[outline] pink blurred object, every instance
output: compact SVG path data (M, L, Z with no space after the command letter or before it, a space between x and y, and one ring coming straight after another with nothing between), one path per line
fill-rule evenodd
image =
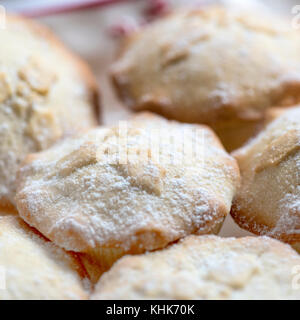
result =
M147 7L146 6L145 14L148 20L151 20L156 19L156 18L166 14L170 11L170 6L167 0L149 0L149 3Z
M125 2L134 1L132 0L94 0L78 1L68 1L66 2L62 1L58 4L57 2L52 5L45 5L37 6L32 9L24 9L18 12L25 16L33 18L35 17L39 17L70 12L80 10L88 9L98 7Z
M143 18L141 22L134 21L128 17L124 17L123 22L115 24L110 27L108 31L111 36L117 38L122 38L125 36L127 36L138 29L140 27L168 13L171 9L168 0L146 0L146 6L142 13Z
M112 25L108 30L108 31L110 35L111 36L115 38L122 38L129 35L138 29L140 25L131 21L128 21L124 20L124 22Z

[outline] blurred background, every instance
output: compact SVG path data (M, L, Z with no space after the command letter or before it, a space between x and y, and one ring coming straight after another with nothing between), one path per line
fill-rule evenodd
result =
M292 18L291 8L298 3L300 4L300 0L201 0L4 0L0 1L0 5L4 6L7 12L19 13L38 20L47 25L74 51L85 59L91 66L97 77L102 94L102 103L104 110L102 120L106 123L111 123L118 119L127 117L128 111L120 105L111 89L107 74L108 68L116 56L121 38L127 33L139 26L157 19L166 12L177 7L196 6L201 6L213 3L219 3L236 8L242 7L252 11L254 15L256 10L270 10Z
M59 36L66 45L88 62L97 78L101 94L102 116L102 122L108 124L128 117L129 112L117 99L111 87L108 73L110 66L117 54L122 38L128 33L140 26L149 23L175 8L184 6L199 7L213 3L221 4L235 8L241 8L249 10L249 14L254 14L258 10L270 11L284 16L292 21L293 16L292 9L296 4L300 5L300 0L84 0L0 0L0 4L9 12L21 14L39 21L47 25ZM229 215L226 219L220 234L226 236L240 236L249 234L235 225Z

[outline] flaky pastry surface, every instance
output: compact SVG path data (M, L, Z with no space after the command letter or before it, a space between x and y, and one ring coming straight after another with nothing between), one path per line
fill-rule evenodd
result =
M84 270L80 262L76 256L66 252L41 236L27 225L18 217L10 215L11 216L0 216L0 256L1 276L0 300L5 300L36 299L40 300L57 299L87 299L87 293L84 288L81 276L85 275ZM4 281L4 288L1 287Z
M0 50L0 180L0 207L11 207L15 204L14 199L16 186L15 181L16 172L23 158L29 153L46 149L56 141L80 130L95 126L98 122L96 115L97 97L97 89L93 78L87 66L79 59L71 54L54 36L48 29L33 22L25 19L8 15L6 21L6 28L0 30L1 45Z
M234 152L233 155L237 159L241 172L241 186L236 195L231 212L233 217L238 224L242 227L257 234L271 236L293 244L300 241L300 107L292 108L285 112L274 121L257 137L244 147Z
M168 16L130 36L112 70L112 76L119 94L129 107L135 110L150 110L179 121L208 124L214 128L227 148L231 150L239 146L259 130L266 111L269 107L289 105L300 101L300 37L299 32L292 29L289 22L284 21L279 17L264 16L263 14L233 10L215 6L209 6L201 10L179 11Z
M160 251L137 256L125 256L114 265L99 281L91 298L96 300L109 299L300 299L300 291L292 287L292 271L300 262L300 256L287 245L267 237L223 238L213 236L189 236L178 243Z
M137 253L164 247L171 242L192 233L207 233L216 232L230 209L232 200L239 182L239 172L235 160L225 152L214 133L207 126L191 125L172 122L151 114L140 114L127 122L127 130L126 141L120 142L123 137L120 132L120 126L100 127L74 139L70 139L41 153L28 156L25 165L19 172L17 202L19 213L29 224L36 227L39 231L57 244L67 249L91 254L96 257L102 254L104 249L113 249L126 252ZM201 142L193 131L203 133L204 151L196 157L189 157L186 162L179 161L183 153L183 137L188 141L193 143L194 147L199 147ZM123 143L136 158L128 158L128 163L121 163L119 148ZM159 141L158 154L155 145ZM160 134L152 136L153 130Z

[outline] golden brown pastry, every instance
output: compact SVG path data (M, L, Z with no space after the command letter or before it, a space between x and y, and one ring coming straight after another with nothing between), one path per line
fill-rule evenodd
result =
M292 105L294 106L286 107L273 107L269 109L266 111L265 122L265 126L266 126L276 119L282 115L287 111L291 110L293 108L298 108L300 105Z
M290 22L283 21L278 17L267 16L212 6L202 10L182 11L176 12L133 34L127 41L118 60L112 68L112 77L119 94L128 106L134 110L151 110L173 119L185 122L208 124L216 131L227 149L232 150L240 146L261 129L266 109L273 106L284 106L294 104L300 101L300 33L290 28Z
M6 28L0 31L0 39L2 44L0 48L0 179L0 207L6 207L6 209L13 209L15 192L15 176L19 164L28 153L40 151L48 147L65 136L96 125L98 121L96 113L97 100L97 90L95 81L87 66L83 62L68 51L54 36L50 31L35 23L15 16L8 16L6 22Z
M5 300L36 299L40 300L57 299L87 299L87 293L83 286L83 276L85 276L85 271L76 255L68 253L54 245L25 224L20 218L11 215L9 216L0 216L0 270L1 274L0 293L0 300Z
M273 107L275 108L271 108L266 111L265 124L266 125L270 124L272 122L284 113L284 112L289 110L291 108L281 107Z
M128 252L133 254L165 247L169 243L192 233L203 234L217 232L230 209L232 199L239 181L239 172L235 160L225 152L214 133L208 127L168 121L158 116L147 114L142 114L129 121L115 126L95 129L80 137L68 140L41 153L28 156L25 164L19 173L17 200L17 206L21 217L58 245L66 249L87 254L105 270L118 258ZM128 130L122 131L125 125Z
M238 162L241 172L241 188L239 189L235 198L231 213L236 222L243 228L256 234L274 237L291 244L297 244L300 240L300 108L293 108L284 113L274 121L261 133L247 145L233 153Z
M293 276L291 270L300 263L300 256L287 245L266 237L222 238L214 236L190 236L163 250L147 254L135 256L125 256L114 265L99 281L91 298L95 300L112 299L295 299L300 300L300 291L292 287Z

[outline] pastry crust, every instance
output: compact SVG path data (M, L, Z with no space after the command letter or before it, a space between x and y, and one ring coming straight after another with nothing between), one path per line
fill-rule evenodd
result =
M126 256L121 259L106 273L100 279L90 299L96 300L143 299L258 299L300 299L300 290L292 289L292 268L300 264L300 256L287 245L267 237L222 238L214 236L189 236L178 243L160 251L137 256Z
M300 101L300 61L299 57L300 33L292 29L289 22L277 18L255 14L213 6L202 10L178 11L139 31L129 38L112 70L113 81L120 96L131 109L138 110L150 110L161 114L168 118L184 122L208 124L216 131L228 151L239 147L258 131L263 123L266 111L269 107L291 105Z
M269 125L269 126L247 145L233 153L239 164L241 172L241 186L236 195L231 212L234 219L241 227L256 234L271 236L291 244L297 244L300 240L300 164L300 108L293 108L285 112Z
M15 181L16 172L21 162L28 153L36 152L47 148L55 142L67 136L97 125L98 121L98 92L95 80L86 64L66 49L60 41L46 28L29 20L16 16L7 15L6 28L0 31L0 39L5 45L0 47L0 140L0 207L14 211Z
M120 129L124 124L92 130L80 137L68 140L41 153L28 156L18 176L17 206L20 214L30 225L34 226L44 235L65 249L88 254L106 269L113 263L116 258L129 252L134 254L165 247L169 243L192 233L205 234L217 231L230 209L232 200L239 182L239 171L235 160L226 153L215 134L206 126L184 124L168 121L158 116L147 114L141 114L126 122L127 130L124 134ZM188 157L184 158L184 141L190 142L195 153L187 153ZM126 164L123 158L122 147L128 148L125 152L128 156Z
M0 216L0 259L1 271L4 272L4 290L2 287L3 283L1 281L0 300L5 300L36 299L40 300L57 299L87 299L88 295L87 291L83 288L83 277L87 276L78 258L75 254L65 252L63 249L57 247L23 222L19 217L11 216Z
M264 126L265 127L272 122L282 115L284 113L287 111L288 111L293 108L297 108L300 107L300 105L292 105L294 106L286 107L273 107L267 110L266 113L265 121Z

